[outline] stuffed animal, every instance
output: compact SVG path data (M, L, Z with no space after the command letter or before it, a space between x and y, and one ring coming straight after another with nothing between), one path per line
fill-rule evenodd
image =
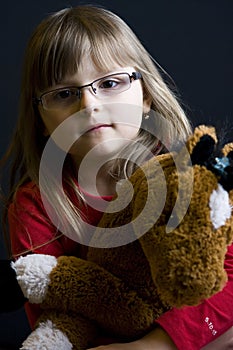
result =
M22 257L12 264L25 297L32 303L40 303L43 311L36 328L23 343L22 349L71 349L82 350L90 347L96 336L103 333L129 341L134 340L148 333L153 327L154 320L171 308L197 304L224 288L227 278L224 268L224 259L227 248L233 241L233 143L224 145L220 153L215 153L218 146L215 128L202 125L195 129L185 145L177 152L160 155L149 160L131 176L130 181L134 189L132 201L118 213L105 213L88 249L87 261L74 257L61 256L57 259L51 256L34 254ZM126 234L130 243L114 246L114 239L124 240ZM127 196L128 186L122 185L118 194ZM98 241L102 248L97 248L94 243Z

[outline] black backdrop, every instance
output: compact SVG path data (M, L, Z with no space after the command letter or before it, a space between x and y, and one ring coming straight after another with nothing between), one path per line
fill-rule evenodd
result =
M70 1L66 0L47 0L33 1L25 0L17 1L1 2L0 41L1 52L0 57L0 75L1 79L0 90L1 94L0 109L2 123L0 143L0 156L5 151L16 120L21 66L24 48L33 29L47 14L68 6L89 3L102 5L115 12L123 18L133 29L151 54L174 80L181 96L186 110L194 125L201 122L212 123L222 126L225 122L233 124L233 17L233 0L145 0L136 2L121 0ZM23 309L13 313L0 315L0 350L12 346L18 350L20 342L29 331ZM0 240L0 258L6 257L2 240Z

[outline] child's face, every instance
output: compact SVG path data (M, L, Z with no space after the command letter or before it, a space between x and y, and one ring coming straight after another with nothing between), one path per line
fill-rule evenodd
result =
M92 149L92 156L110 156L116 154L128 142L136 136L140 127L143 113L147 113L150 108L150 101L143 98L143 91L141 79L132 81L129 88L125 91L105 96L100 96L92 91L91 87L82 88L80 99L71 106L59 109L47 110L40 105L39 108L40 114L45 126L45 134L52 135L59 125L61 129L60 137L61 143L56 138L56 143L62 148L70 153L75 157L76 161L81 161L88 152ZM78 73L68 77L57 86L53 86L50 90L72 86L79 87L90 83L100 78L117 73L128 73L130 76L136 70L132 67L123 67L115 66L113 70L103 72L98 70L91 62L86 60L85 64L79 68Z

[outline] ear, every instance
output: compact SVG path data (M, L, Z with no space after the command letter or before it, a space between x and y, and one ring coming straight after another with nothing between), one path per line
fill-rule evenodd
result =
M232 160L233 146L233 141L232 143L228 143L225 145L224 146L222 150L223 155L226 156L230 157Z
M227 154L227 156L232 163L233 161L233 150L231 151Z
M148 92L145 91L145 89L143 89L143 113L145 114L149 113L149 112L151 108L152 101L152 97L150 96Z
M213 140L216 145L218 141L217 138L215 128L211 126L201 125L199 125L199 126L195 128L193 134L191 135L186 143L186 146L188 150L190 155L194 152L194 149L197 145L201 139L204 135L209 135ZM202 139L201 144L197 147L200 147L200 149L203 149L205 143L212 142L209 138L209 141L207 140L208 138L204 139Z
M197 164L202 165L206 165L206 164L211 158L214 152L215 146L215 141L211 136L206 134L202 136L193 149L191 156L191 160L193 165Z
M233 190L233 143L228 143L223 147L222 152L224 156L225 157L220 158L216 158L215 170L217 167L219 178L219 182L223 187L225 190L229 191Z

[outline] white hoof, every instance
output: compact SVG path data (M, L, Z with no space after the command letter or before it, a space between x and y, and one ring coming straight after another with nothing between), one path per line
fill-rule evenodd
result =
M23 343L20 350L71 350L73 347L66 335L65 335L58 329L56 327L49 319L48 321L40 323L39 327L33 331Z
M20 286L25 297L32 303L41 303L45 298L50 280L50 273L57 263L57 259L53 256L40 254L31 254L24 257L20 257L16 262L12 262L12 267L15 271L17 276L17 280Z

